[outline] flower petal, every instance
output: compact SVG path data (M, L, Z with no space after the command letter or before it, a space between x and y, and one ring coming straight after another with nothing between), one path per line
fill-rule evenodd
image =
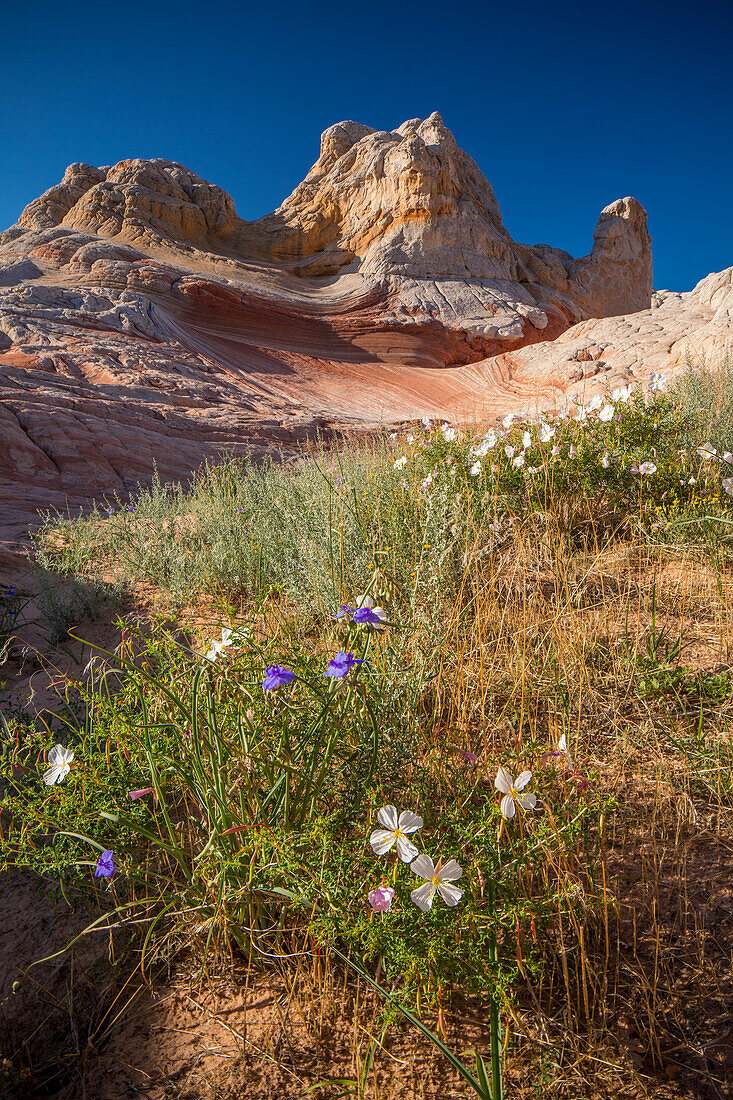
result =
M396 839L397 848L400 859L406 863L411 862L418 854L418 848L406 837L398 835Z
M396 837L394 831L380 830L376 830L371 834L370 843L376 855L382 855L389 851L394 845Z
M431 879L435 873L433 860L427 854L420 854L411 864L410 869L417 875L424 878Z
M399 817L398 826L401 831L407 833L412 833L422 828L424 823L422 818L411 811L403 811Z
M495 781L495 788L504 794L509 794L513 785L512 777L503 767L499 767Z
M427 882L412 891L410 895L411 899L414 903L421 911L426 912L431 909L436 891L436 886L431 882Z
M455 859L450 859L437 873L437 877L440 882L453 881L462 877L463 873L462 869Z
M436 888L447 905L454 906L458 904L463 895L464 891L450 883L444 883L440 882Z
M514 800L511 794L507 793L504 796L501 801L501 814L509 821L515 814L515 805Z
M388 805L381 808L377 815L378 822L387 829L395 831L398 827L398 817L396 808L392 805Z
M520 791L532 780L532 772L528 770L524 770L516 779L514 784L514 788L516 791Z
M54 764L43 773L43 780L44 784L50 786L60 781L63 776L63 764Z
M524 793L518 793L515 800L525 809L534 809L537 801L536 796L531 792Z

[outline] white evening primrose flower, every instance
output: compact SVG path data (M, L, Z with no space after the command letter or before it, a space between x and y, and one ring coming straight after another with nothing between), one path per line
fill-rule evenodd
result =
M435 867L432 860L429 856L422 854L413 861L410 868L417 876L429 880L422 886L418 887L411 892L411 899L421 911L428 912L431 908L437 891L448 906L457 906L463 895L463 890L454 885L455 881L462 877L463 872L456 860L452 859L442 866Z
M610 456L608 452L605 452L601 459L601 464L604 469L609 469L611 464L610 460Z
M587 411L585 407L579 406L576 410L573 420L580 423L583 422L587 419Z
M496 431L493 428L488 430L482 438L482 445L486 446L488 449L492 449L496 445L497 439Z
M591 398L586 407L586 412L592 412L596 411L600 409L603 403L603 397L599 394L594 394Z
M513 466L518 469L524 466L525 462L524 454L520 454L513 458L512 463Z
M456 433L454 428L446 423L441 426L443 437L446 442L453 442L456 438Z
M529 449L532 445L532 439L531 435L529 431L524 431L522 437L522 445L524 450Z
M411 434L407 434L406 438L406 442L411 446L414 442L414 436Z
M56 784L61 783L69 773L71 764L74 758L74 751L57 744L51 750L48 757L49 768L43 774L43 781L45 785L50 786Z
M717 457L717 449L708 444L706 444L697 448L697 455L702 458L706 458Z
M433 481L433 477L432 473L428 473L426 477L421 483L421 488L423 491L428 489Z
M508 820L514 817L517 803L524 809L534 809L536 805L536 797L532 792L522 793L524 788L532 780L532 772L528 770L523 771L515 781L509 772L500 766L495 781L495 788L502 793L501 806L501 813Z
M433 426L433 421L428 417L422 417L422 423L424 427L427 431L431 430Z
M727 495L733 497L733 478L725 478L722 482L722 486Z
M551 457L554 458L558 457L560 454L560 447L556 445L553 445L551 453Z
M482 467L480 461L476 461L471 467L469 472L471 477L477 477L481 472Z
M490 448L486 440L482 440L480 443L470 448L469 454L477 458L481 458L486 456Z
M532 466L528 466L525 471L525 475L529 476L533 475L539 472L539 467Z
M551 441L555 435L555 428L550 425L546 422L542 421L539 426L538 433L540 443L547 443Z
M397 432L393 432L389 434L389 438L393 441L397 439Z
M395 469L400 469L407 465L407 457L403 455L395 461L394 466Z
M512 459L515 454L515 449L513 446L507 445L504 449L505 454L508 459Z
M615 414L615 409L613 405L609 403L602 407L599 412L599 420L605 423L610 422L613 418Z
M653 391L662 391L665 387L667 383L667 379L665 375L656 372L652 372L649 377L649 388Z
M557 751L565 755L567 759L569 767L572 769L574 766L572 757L567 747L566 735L563 732L558 742Z
M502 422L503 427L508 431L512 426L515 418L515 414L509 413L504 416Z
M572 459L576 458L578 453L577 448L571 444L569 449L568 456L571 460Z
M402 861L408 863L418 855L418 849L409 839L408 834L416 832L423 826L423 819L410 811L402 811L398 816L396 808L390 804L380 809L377 816L379 821L383 828L376 830L371 834L370 843L376 855L384 855L396 844L399 857Z
M643 475L651 475L657 472L657 467L653 462L646 461L639 465L639 473Z

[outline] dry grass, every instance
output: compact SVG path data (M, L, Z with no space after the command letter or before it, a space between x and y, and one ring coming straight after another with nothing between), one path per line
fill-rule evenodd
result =
M594 830L577 838L578 858L547 859L541 884L526 874L525 896L557 897L558 915L541 939L528 921L503 948L515 952L521 969L507 1006L504 1056L508 1095L526 1098L695 1097L720 1100L733 1094L733 785L731 771L733 572L693 547L635 545L617 540L571 546L551 517L508 526L488 556L465 547L463 584L445 615L439 664L421 696L427 754L444 743L476 754L475 795L492 788L497 763L511 750L550 784L558 797L587 783L586 797L605 804ZM155 998L144 988L128 1012L93 1034L62 1097L144 1095L151 1098L280 1097L444 1098L462 1092L433 1049L382 1014L382 1005L321 955L309 954L255 973L234 958L211 969L202 985L193 981L191 955L183 954L166 978L157 978ZM486 1005L447 989L435 1022L457 1052L488 1047ZM564 734L575 763L575 777L542 771L541 758ZM416 659L427 638L415 629L404 655ZM521 964L528 946L543 962L533 970Z

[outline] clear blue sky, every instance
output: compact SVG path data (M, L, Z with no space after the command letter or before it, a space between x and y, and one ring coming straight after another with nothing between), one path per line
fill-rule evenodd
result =
M320 132L337 120L354 119L384 130L436 109L492 183L510 234L522 243L549 243L581 256L589 251L598 212L617 197L634 194L649 212L657 288L688 289L707 273L733 265L733 221L730 214L733 165L732 8L721 0L684 4L616 0L612 3L473 2L270 4L136 2L112 5L39 1L3 6L2 109L0 113L0 228L13 223L26 203L59 180L67 163L77 160L99 165L131 157L163 157L178 161L232 193L240 216L251 219L277 207L317 158Z

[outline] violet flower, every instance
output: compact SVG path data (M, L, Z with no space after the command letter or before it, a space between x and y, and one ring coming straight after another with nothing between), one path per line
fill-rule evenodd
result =
M275 665L266 667L266 674L262 684L263 690L268 691L275 690L283 686L290 684L295 678L295 674L290 670L280 665Z
M351 668L359 664L363 663L363 659L358 659L350 652L339 651L336 655L329 663L324 676L328 677L341 678L347 676Z
M113 850L108 850L102 852L97 862L94 872L94 877L102 877L109 878L114 874L115 870L113 859Z

